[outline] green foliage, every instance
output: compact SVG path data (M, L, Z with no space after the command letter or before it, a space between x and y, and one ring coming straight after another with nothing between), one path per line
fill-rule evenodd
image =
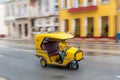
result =
M103 25L102 27L102 31L101 36L108 36L108 30L107 32L108 28L108 25Z
M77 26L75 28L75 36L80 36L80 28L81 27Z
M87 26L88 30L87 36L93 36L93 25L89 25Z

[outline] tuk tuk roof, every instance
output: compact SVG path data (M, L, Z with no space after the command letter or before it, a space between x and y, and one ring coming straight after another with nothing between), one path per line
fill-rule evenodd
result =
M39 38L46 37L50 38L59 39L66 39L73 38L73 36L64 32L54 32L52 33L48 33L42 34L38 34L34 37Z

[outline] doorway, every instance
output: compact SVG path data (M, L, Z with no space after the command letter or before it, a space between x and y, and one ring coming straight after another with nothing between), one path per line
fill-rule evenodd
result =
M102 19L102 34L101 34L103 38L109 37L108 36L108 27L109 29L108 22L108 16L103 16Z
M25 24L25 37L29 36L28 35L28 24Z
M80 37L80 19L75 19L75 37Z
M22 26L23 25L19 24L19 37L22 37Z
M94 19L92 17L88 17L90 18L87 18L87 23L88 21L87 28L87 33L88 31L87 36L88 38L92 38L94 34Z

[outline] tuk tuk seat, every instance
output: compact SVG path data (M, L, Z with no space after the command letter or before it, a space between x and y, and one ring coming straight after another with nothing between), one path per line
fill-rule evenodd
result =
M42 44L42 48L47 51L47 52L50 57L53 56L60 54L59 53L58 46L58 42L56 41L49 41L48 43L44 43Z

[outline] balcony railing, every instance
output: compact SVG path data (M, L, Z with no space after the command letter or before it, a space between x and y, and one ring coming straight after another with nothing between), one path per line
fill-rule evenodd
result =
M24 18L28 18L29 17L28 14L22 14L24 15L21 14L19 15L14 16L16 17L16 19Z
M82 12L93 11L97 10L97 5L93 5L91 6L86 6L75 8L73 8L69 9L69 13L73 13Z
M5 19L7 21L16 19L15 18L15 16L6 16Z

